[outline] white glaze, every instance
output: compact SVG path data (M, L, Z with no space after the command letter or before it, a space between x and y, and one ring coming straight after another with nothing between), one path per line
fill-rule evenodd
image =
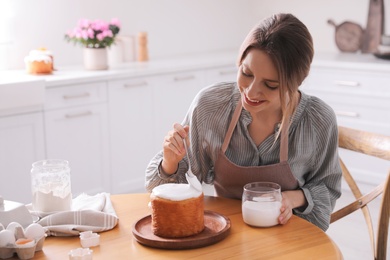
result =
M186 177L187 181L192 187L198 191L202 192L202 186L198 179L195 175L191 174L191 177L187 172Z
M29 55L33 56L34 55L42 55L51 56L52 54L52 52L48 50L40 50L36 49L38 50L31 50L29 53Z
M38 54L36 55L32 55L26 56L24 60L25 62L26 63L36 61L42 61L46 63L50 63L52 62L52 58L50 56L42 54Z
M151 196L155 196L161 198L176 201L187 200L185 199L195 198L199 197L202 193L202 191L199 191L191 186L190 184L178 183L169 183L167 184L163 184L156 187L152 190L152 192Z

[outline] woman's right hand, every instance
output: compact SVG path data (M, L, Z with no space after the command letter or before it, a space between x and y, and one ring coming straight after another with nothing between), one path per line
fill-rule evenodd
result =
M185 148L183 142L183 138L187 138L189 130L189 125L183 126L181 124L175 123L172 130L168 132L164 139L163 146L163 153L162 170L167 174L172 174L176 172L178 167L178 163L182 160L186 153Z

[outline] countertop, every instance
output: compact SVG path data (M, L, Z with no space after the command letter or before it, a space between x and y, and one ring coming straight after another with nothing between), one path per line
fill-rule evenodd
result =
M133 77L179 72L189 70L206 69L227 66L233 66L236 64L237 52L233 51L228 51L224 52L218 52L181 56L169 59L152 60L147 62L133 62L125 63L113 66L107 70L95 71L89 71L84 69L82 65L74 66L55 67L56 70L50 75L29 75L23 70L6 70L0 71L0 85L18 83L30 82L44 80L46 88L77 83L81 83L105 80L112 80ZM340 69L347 68L367 71L384 72L390 72L390 61L377 58L371 54L349 53L322 53L320 52L315 54L312 67L328 67Z
M85 70L81 65L77 66L55 67L55 71L50 75L29 75L23 70L8 70L0 71L0 84L10 84L18 82L24 82L40 80L44 80L48 88L60 85L65 85L77 83L82 83L94 81L122 79L121 78L155 75L173 72L179 72L189 70L205 69L209 68L225 66L234 66L236 57L235 52L221 52L218 53L182 56L169 59L153 60L146 62L130 62L116 65L111 67L107 70L95 70L97 71Z

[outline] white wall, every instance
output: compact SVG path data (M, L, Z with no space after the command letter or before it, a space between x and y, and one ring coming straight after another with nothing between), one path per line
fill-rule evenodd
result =
M81 47L72 45L64 40L64 34L75 26L79 18L100 19L109 20L114 17L120 18L122 25L121 35L134 35L141 31L147 31L149 35L149 53L151 59L158 59L177 55L226 50L236 50L248 31L256 22L264 17L276 12L292 12L306 24L313 35L316 51L339 52L333 40L335 28L327 24L327 20L331 18L338 24L348 20L357 22L364 28L366 24L369 0L238 0L109 0L0 0L0 31L0 69L20 69L24 68L23 60L30 50L41 47L46 47L54 52L56 66L77 65L82 64L82 54ZM11 46L3 43L13 42ZM384 0L386 5L390 0Z
M331 52L338 52L334 39L335 28L327 23L327 19L332 19L338 25L347 20L358 23L365 29L368 13L369 0L316 0L312 1L308 0L252 0L253 8L251 9L258 11L258 17L267 16L277 12L289 12L293 14L306 24L312 35L316 51ZM390 5L390 0L384 0L386 5L388 1Z
M149 53L152 60L176 55L219 50L236 49L245 35L248 29L253 23L248 15L249 0L133 0L54 0L0 0L9 2L9 7L15 14L9 24L14 28L11 37L13 46L8 46L8 68L12 69L24 67L23 59L31 49L46 47L54 52L56 66L81 64L82 60L81 47L68 43L64 39L64 33L76 26L77 21L81 18L109 20L114 17L119 18L122 23L122 29L120 34L136 34L140 31L147 31L149 35Z

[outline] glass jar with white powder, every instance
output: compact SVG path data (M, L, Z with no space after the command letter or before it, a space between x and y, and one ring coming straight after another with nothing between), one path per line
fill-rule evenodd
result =
M71 183L69 162L65 160L55 159L48 159L35 162L32 165L31 173L32 195L32 207L35 212L49 213L61 211L67 211L71 210L72 197L71 188Z

